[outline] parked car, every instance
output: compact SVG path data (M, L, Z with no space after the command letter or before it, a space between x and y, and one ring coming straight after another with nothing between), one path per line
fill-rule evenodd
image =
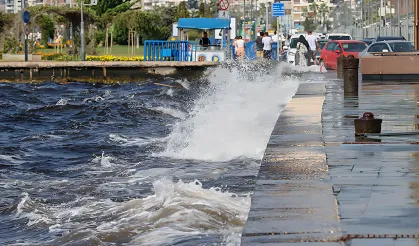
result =
M372 44L375 40L375 38L365 38L361 40L361 41L366 43L368 45Z
M296 35L292 35L290 39L288 41L287 62L294 65L295 65L295 54L297 50L298 49L296 49L299 37L302 34L298 34Z
M319 64L320 58L320 53L321 51L328 42L332 40L323 39L319 39L317 40L317 44L316 59Z
M357 40L335 40L327 43L321 51L320 56L320 64L328 69L337 69L337 58L342 55L346 56L351 55L358 57L358 53L364 50L367 46L367 44L361 41Z
M415 51L414 46L411 42L405 41L395 40L392 40L388 41L382 41L373 43L361 52L360 51L359 56L370 56L372 52L410 52Z
M339 33L331 33L326 35L326 39L333 40L352 40L352 38L349 34Z
M406 39L402 36L377 36L374 40L373 42L385 41L396 40L401 40L405 41Z

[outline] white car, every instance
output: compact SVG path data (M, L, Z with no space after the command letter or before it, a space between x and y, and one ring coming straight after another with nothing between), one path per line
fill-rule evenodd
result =
M351 35L343 33L330 33L326 35L326 39L333 40L352 40L352 39Z
M298 35L292 35L290 39L288 41L287 62L293 65L295 65L295 54L297 50L296 46L297 46L298 41L299 37L301 34L296 34Z
M387 40L389 41L384 41L374 42L361 52L359 53L359 57L364 56L369 56L373 55L370 53L375 52L410 52L415 51L412 43L408 41L396 40Z

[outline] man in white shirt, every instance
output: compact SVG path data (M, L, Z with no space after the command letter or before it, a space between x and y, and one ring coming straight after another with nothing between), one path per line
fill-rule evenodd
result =
M312 31L308 31L308 35L307 35L306 39L308 43L310 48L308 52L308 61L310 61L310 59L313 59L314 65L317 65L316 58L317 43L317 39L313 34L312 36Z
M279 36L275 30L274 35L273 37L272 35L272 41L276 43L278 43L279 37Z
M262 37L262 42L264 46L263 47L263 57L266 59L270 59L271 57L271 49L272 39L268 34L268 32L265 32L263 39Z

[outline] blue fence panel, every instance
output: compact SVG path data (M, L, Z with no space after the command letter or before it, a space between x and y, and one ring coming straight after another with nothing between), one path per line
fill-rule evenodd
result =
M154 40L146 40L144 43L144 60L147 61L188 61L188 57L189 41L176 41Z
M255 41L250 41L246 43L245 52L245 58L248 60L255 60L257 56L256 57L255 45ZM277 60L277 47L278 43L272 43L271 55L271 59L273 60ZM232 59L234 59L235 49L234 45L233 47L232 45L232 52L233 56Z

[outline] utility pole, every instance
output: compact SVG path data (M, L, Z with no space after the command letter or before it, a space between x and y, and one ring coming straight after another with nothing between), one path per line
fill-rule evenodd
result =
M363 40L365 38L364 33L364 28L365 30L364 25L364 13L363 0L361 0L361 24L362 36Z
M279 47L282 46L282 38L280 38L281 33L282 33L280 29L280 18L281 17L277 16L277 35L278 39L277 48L277 60L280 61L280 48L281 48L283 47Z
M383 24L382 20L382 16L381 14L383 6L383 0L380 0L380 6L379 11L380 9L379 14L379 36L381 36L382 22Z
M265 25L266 32L268 32L269 20L269 9L270 5L269 7L269 2L267 2L265 7L266 11L266 19L265 23L266 27Z
M406 12L405 11L406 15L406 36L405 38L409 41L410 41L409 36L409 17L408 15L409 11L408 13L409 7L409 0L406 0L405 8ZM417 48L415 44L415 49Z
M81 21L80 25L81 25L80 29L81 41L81 60L84 61L85 61L86 56L85 51L85 44L84 29L84 25L83 10L84 0L82 0L81 3Z
M86 56L85 47L84 27L83 7L83 5L88 6L92 6L97 5L97 0L91 0L91 3L89 4L84 4L84 0L81 0L81 21L80 25L81 25L80 29L81 41L81 60L84 61L85 61Z
M393 28L391 27L393 27L392 23L393 19L392 9L393 11L391 0L390 2L390 23L389 25L391 33L391 36L393 36Z
M419 0L414 0L414 41L415 49L416 51L419 47L419 12ZM407 19L408 21L408 18Z
M398 10L398 15L397 13L398 18L397 19L398 23L397 25L399 32L398 30L398 35L401 36L402 36L401 31L400 15L400 0L398 0L398 4L397 2L398 6L397 8Z

